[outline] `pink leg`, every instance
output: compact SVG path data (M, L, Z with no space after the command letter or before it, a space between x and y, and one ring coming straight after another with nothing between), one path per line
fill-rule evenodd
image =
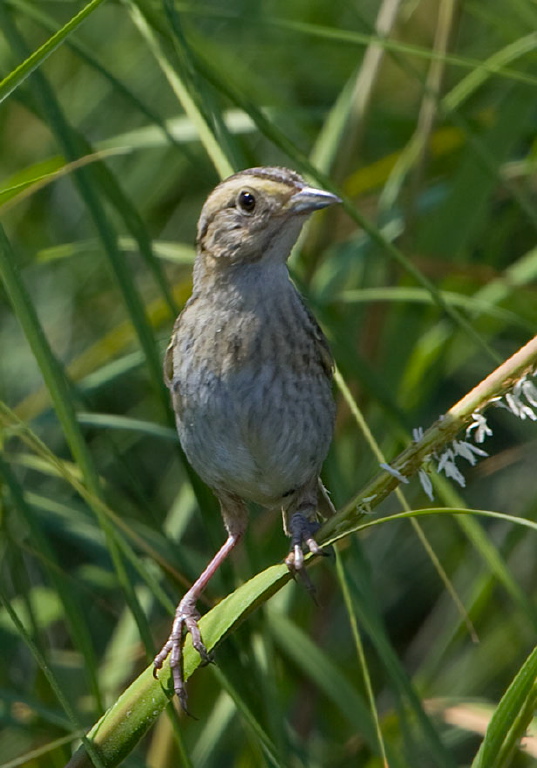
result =
M241 539L246 527L247 512L241 501L221 497L222 514L229 534L227 540L184 596L177 606L170 636L154 660L153 675L158 678L158 672L162 667L166 658L170 655L170 666L172 673L175 691L180 701L182 709L187 711L187 696L183 674L183 631L191 632L193 646L205 663L209 663L211 658L202 640L198 624L200 615L196 608L196 603L210 580L223 562Z

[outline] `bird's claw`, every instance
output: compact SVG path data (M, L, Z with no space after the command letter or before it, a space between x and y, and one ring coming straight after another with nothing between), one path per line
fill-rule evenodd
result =
M190 633L192 640L192 645L199 655L203 666L213 662L213 656L207 649L202 640L198 622L200 615L190 601L182 599L177 608L170 636L153 661L153 677L158 680L158 674L168 656L170 657L170 668L172 675L174 690L179 700L182 709L185 713L190 715L187 706L187 693L184 679L183 662L183 645L185 633Z
M296 512L291 518L289 525L291 536L291 546L289 554L285 559L285 563L295 579L298 577L317 605L316 592L315 587L304 567L304 549L315 555L325 555L325 552L312 536L320 527L318 523L308 518L304 513Z
M291 546L290 551L285 560L286 564L291 571L297 572L304 568L304 549L315 555L323 555L323 550L313 537L318 530L320 526L318 522L310 519L307 515L302 512L295 512L292 516L289 522L289 530L291 537Z

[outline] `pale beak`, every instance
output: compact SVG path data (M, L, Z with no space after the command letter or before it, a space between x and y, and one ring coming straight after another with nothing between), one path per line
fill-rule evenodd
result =
M286 206L288 210L295 214L308 214L333 204L342 202L339 197L329 192L319 189L311 187L305 187L290 198Z

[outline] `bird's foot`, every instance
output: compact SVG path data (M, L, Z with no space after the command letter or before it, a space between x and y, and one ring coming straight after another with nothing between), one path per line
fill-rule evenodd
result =
M305 514L301 512L295 512L292 516L289 522L289 530L291 537L291 546L289 554L285 559L285 563L294 577L300 579L316 604L317 604L316 593L315 587L304 567L304 549L315 555L327 555L328 553L318 544L314 538L314 534L319 530L320 524L316 521L311 519Z
M184 679L183 662L183 645L185 633L190 633L193 646L200 656L203 666L213 661L212 655L208 652L202 640L198 622L200 615L191 599L185 596L177 607L171 633L168 639L153 661L153 676L158 679L158 673L169 655L174 689L178 697L183 710L188 714L187 703L187 693Z
M295 512L292 516L289 522L289 530L291 537L291 546L290 551L285 560L286 565L294 573L301 571L304 567L304 549L313 554L320 555L324 554L323 550L314 538L314 534L319 530L320 526L318 522L310 519L303 512Z
M304 566L304 549L313 554L320 555L326 554L319 544L314 540L314 535L320 527L318 522L310 519L303 513L299 512L295 512L292 516L289 522L289 531L291 535L291 546L290 551L285 560L286 565L294 577L300 580L316 604L318 604L315 587L308 574Z

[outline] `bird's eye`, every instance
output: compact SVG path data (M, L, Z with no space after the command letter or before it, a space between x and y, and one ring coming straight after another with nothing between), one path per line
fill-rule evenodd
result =
M254 211L256 204L256 198L251 192L246 190L242 190L238 196L238 203L240 207L243 211L247 213L251 213Z

